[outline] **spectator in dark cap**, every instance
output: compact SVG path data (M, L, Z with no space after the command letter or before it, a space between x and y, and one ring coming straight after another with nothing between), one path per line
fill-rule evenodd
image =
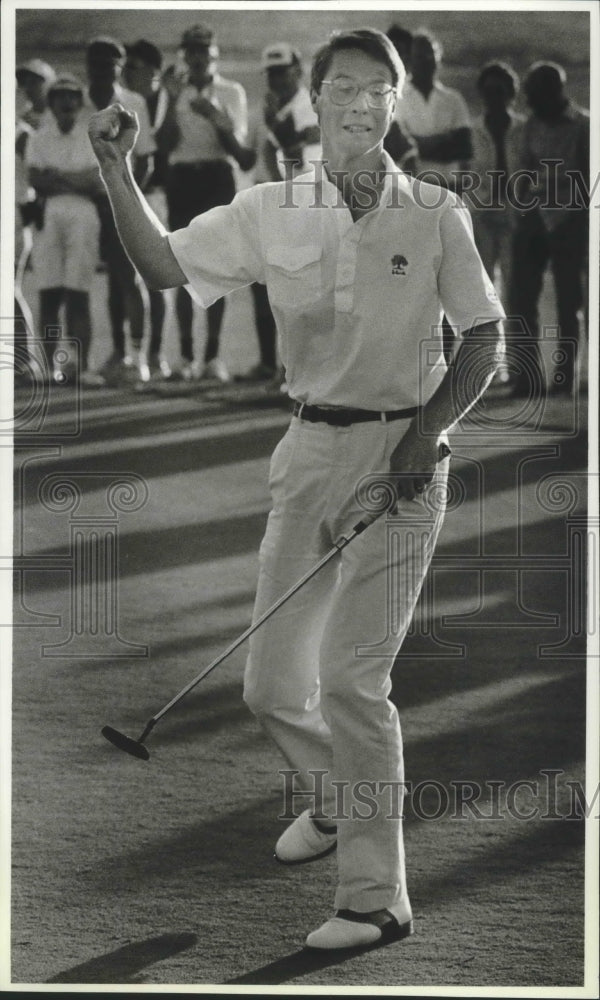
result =
M147 380L149 376L148 366L142 352L146 310L139 279L119 240L107 196L103 192L96 201L101 221L101 254L106 264L108 283L108 302L113 350L101 371L110 382L132 377ZM84 96L84 109L88 118L95 111L116 103L137 114L140 124L140 144L134 152L134 169L137 182L144 187L152 166L152 158L155 148L145 100L138 94L122 86L120 80L126 56L125 46L119 41L109 36L99 36L89 43L86 54L88 88ZM128 321L132 352L126 352L125 321Z
M173 66L162 77L170 97L164 119L155 136L160 149L169 159L167 194L170 229L184 228L195 217L214 207L231 203L236 187L232 159L244 170L250 169L255 163L255 152L244 145L247 131L247 101L245 91L239 83L221 78L217 68L218 51L212 27L197 23L184 32L181 41L186 70L180 75ZM194 358L193 336L193 302L184 289L179 287L176 294L176 309L179 326L183 377L187 379L208 378L226 382L230 377L226 367L219 357L220 335L224 313L224 300L220 299L207 309L207 337L204 352L204 363L200 366Z
M508 331L508 362L518 373L513 392L518 396L571 393L575 385L577 349L580 331L580 312L584 306L583 276L588 236L589 148L589 113L573 103L565 93L566 75L563 66L550 62L539 62L532 65L524 81L524 90L531 114L525 123L521 166L532 174L529 190L519 192L519 202L523 207L518 214L513 247L513 276L511 282L510 312L517 325ZM545 272L549 263L552 267L559 327L560 349L555 352L558 359L550 385L545 385L540 352L538 304ZM515 337L521 341L517 347Z
M140 39L126 46L126 59L124 67L124 80L129 89L141 95L145 99L153 136L163 122L168 102L167 90L161 85L162 54L156 45L145 39ZM168 378L171 373L169 364L161 352L165 312L165 298L163 292L156 290L148 290L150 314L150 339L148 349L148 366L150 378ZM147 177L143 190L147 200L162 223L166 225L168 218L165 189L168 166L168 159L158 148L154 153L152 173ZM143 388L143 381L138 388Z
M91 321L89 305L89 293L98 263L99 220L93 200L103 187L87 135L87 120L82 123L83 87L73 75L65 74L55 79L48 89L48 103L53 119L33 134L27 148L30 182L46 199L43 228L35 234L33 250L33 267L40 294L40 325L47 357L47 372L61 383L78 377L82 384L91 387L104 384L104 379L88 369L91 340ZM74 355L66 371L54 371L53 355L56 344L49 335L58 328L60 306L65 303L67 337L79 343L79 368Z

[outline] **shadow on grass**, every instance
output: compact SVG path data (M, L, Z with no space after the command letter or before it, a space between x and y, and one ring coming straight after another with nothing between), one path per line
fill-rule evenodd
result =
M376 942L371 945L332 951L324 951L308 948L293 952L244 974L224 981L224 985L235 984L259 985L263 986L281 984L302 976L327 968L340 965L354 958L388 946L391 942L383 943Z
M190 948L197 943L197 935L187 932L179 934L169 933L124 946L114 951L90 960L59 973L45 982L65 984L72 983L126 983L132 981L132 977L147 967Z

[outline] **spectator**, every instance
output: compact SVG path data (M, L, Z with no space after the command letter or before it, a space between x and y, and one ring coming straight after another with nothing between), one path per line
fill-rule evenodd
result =
M153 133L159 128L164 118L168 101L168 95L160 80L163 59L160 50L152 43L144 39L140 39L126 47L126 60L124 68L125 83L130 90L141 95L146 102L150 123ZM161 353L165 311L165 298L162 291L148 290L150 313L150 340L148 350L148 365L150 377L168 378L171 373L168 363ZM161 222L166 225L168 220L165 189L168 164L167 157L158 150L154 153L153 170L147 179L143 190L148 202Z
M101 254L106 264L108 283L108 303L112 341L112 352L101 371L111 383L134 375L147 381L149 373L142 351L146 314L144 298L135 270L124 251L118 236L107 196L103 191L96 202L101 222ZM88 46L86 56L88 88L83 100L87 118L93 112L118 102L126 109L137 113L140 123L140 140L134 155L134 169L136 180L143 188L151 170L151 157L155 150L155 144L151 132L146 103L141 96L123 87L119 82L126 56L124 45L112 38L104 36L93 39ZM131 343L131 355L126 353L125 320L128 324Z
M421 171L425 180L447 186L454 190L459 190L457 174L461 169L465 169L472 154L469 114L466 103L459 92L442 84L437 77L442 58L441 44L427 32L419 32L413 36L411 50L411 78L405 83L402 97L397 106L396 118L402 128L415 140L419 154Z
M396 117L400 124L415 140L420 158L420 175L427 181L440 184L460 193L459 173L467 167L472 152L469 114L466 103L458 91L445 86L436 78L442 58L442 49L438 40L422 30L413 36L411 47L411 79L405 83L401 99L398 103ZM456 340L454 332L444 316L443 325L444 354L448 365L452 360Z
M473 193L465 192L464 196L471 210L476 244L490 278L494 283L496 267L500 270L503 296L507 297L510 274L512 234L515 222L515 214L507 197L507 181L518 169L524 117L516 113L512 106L518 91L519 82L517 73L504 62L492 62L484 66L479 75L477 86L485 111L474 123L472 130L473 158L471 164L473 175Z
M397 165L406 172L414 176L419 172L418 150L414 141L407 132L402 130L398 121L393 120L384 142L384 148L392 157ZM387 35L401 59L407 72L410 66L410 54L412 42L412 33L398 25L394 24L388 29Z
M49 375L53 373L54 341L50 339L50 332L58 331L60 306L65 305L67 336L79 342L79 368L75 373L82 384L91 387L104 384L104 379L88 369L91 334L89 291L97 267L100 224L93 199L103 185L87 135L87 122L82 123L80 117L83 101L83 87L72 75L64 75L57 78L48 90L48 100L53 119L31 136L26 152L30 182L46 199L43 228L36 234L33 249L34 270L40 291L40 322ZM64 374L57 373L57 381L64 380Z
M34 129L38 129L41 124L49 121L50 117L47 107L46 93L49 86L54 80L56 76L54 69L41 59L33 59L19 65L16 70L16 77L17 83L25 99L25 105L19 110L18 117Z
M199 23L185 31L181 43L187 72L179 74L173 66L162 76L169 96L164 120L155 134L160 150L169 157L167 196L170 229L184 228L195 217L216 206L230 204L235 194L235 180L231 161L232 157L244 171L250 169L255 163L255 153L243 144L247 131L247 103L245 91L239 83L222 78L217 70L218 51L212 28ZM193 338L193 303L186 291L180 287L176 294L176 309L179 326L183 378L190 379L201 377L229 381L227 368L218 356L225 301L220 299L207 308L207 336L202 367L194 361Z
M29 337L33 335L34 326L32 313L23 290L24 273L31 253L31 231L27 214L29 207L32 203L32 189L29 184L25 159L25 153L28 139L33 132L33 128L20 119L16 124L15 155L15 182L14 193L15 197L14 292L15 319L14 330L14 386L31 384L31 357Z
M510 305L513 318L522 323L524 336L519 352L513 339L520 334L518 326L509 331L509 357L520 372L513 387L515 396L544 395L546 390L540 355L538 303L546 267L551 264L555 289L560 341L557 362L549 389L550 393L572 393L575 381L575 369L579 336L579 313L583 305L583 273L587 243L589 172L589 113L574 104L565 94L566 74L561 65L537 62L530 68L525 81L524 90L531 113L524 125L522 168L531 172L528 190L519 193L519 204L525 208L518 213L514 239Z
M261 65L267 84L264 102L251 131L250 144L256 151L257 159L254 171L255 183L282 180L290 168L300 173L309 166L312 160L321 159L320 132L317 116L312 106L308 89L302 82L302 63L300 53L287 43L282 42L267 46L262 53ZM277 377L276 327L265 285L253 282L251 288L260 355L260 362L237 380L255 382L270 381Z

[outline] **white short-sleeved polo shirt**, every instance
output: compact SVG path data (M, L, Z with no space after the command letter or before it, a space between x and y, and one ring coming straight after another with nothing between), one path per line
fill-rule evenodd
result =
M470 215L458 197L444 189L409 179L386 154L386 184L379 206L355 222L338 189L328 179L320 163L292 181L259 185L239 193L231 205L215 208L169 236L170 244L194 294L205 308L226 293L255 281L266 283L280 338L280 350L290 394L301 402L385 410L425 404L440 383L446 370L442 349L441 324L444 311L458 333L483 323L501 319L505 315L474 245Z

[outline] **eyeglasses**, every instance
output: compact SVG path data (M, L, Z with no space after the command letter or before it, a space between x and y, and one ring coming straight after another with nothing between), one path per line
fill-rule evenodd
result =
M361 91L365 91L368 106L373 109L384 109L388 106L391 96L396 94L396 89L386 84L371 84L366 87L362 87L350 78L339 77L333 80L322 79L322 84L327 84L330 88L330 96L332 103L341 106L349 105Z

